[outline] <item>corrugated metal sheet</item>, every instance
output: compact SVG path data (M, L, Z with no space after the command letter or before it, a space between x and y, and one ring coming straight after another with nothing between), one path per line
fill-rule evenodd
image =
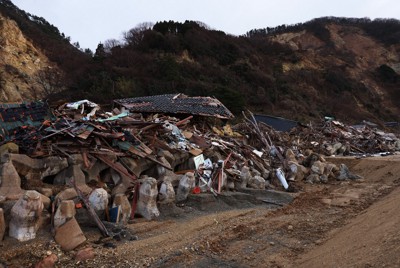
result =
M144 97L130 98L114 100L114 102L128 109L132 112L164 113L171 113L175 114L180 113L197 115L210 116L226 119L233 118L233 114L217 99L209 97L190 97L183 94L164 94L166 95L146 96Z

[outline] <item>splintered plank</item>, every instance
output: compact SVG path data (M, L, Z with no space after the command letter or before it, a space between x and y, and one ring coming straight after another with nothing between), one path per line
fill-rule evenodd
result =
M83 132L76 136L78 137L85 140L88 138L95 128L93 126L87 125L84 130Z

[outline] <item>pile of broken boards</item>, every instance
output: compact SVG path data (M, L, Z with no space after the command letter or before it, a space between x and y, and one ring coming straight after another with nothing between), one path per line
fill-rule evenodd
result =
M301 154L283 146L266 148L251 124L244 122L232 129L228 124L221 128L216 125L217 119L194 118L190 116L182 119L159 114L142 115L114 109L112 113L101 113L96 105L88 105L89 111L78 111L64 108L54 111L57 119L53 121L47 120L35 127L23 126L15 130L10 142L3 144L1 148L0 184L0 239L2 239L7 225L9 235L21 241L35 238L37 229L51 222L56 240L65 250L73 249L85 241L85 236L80 228L82 224L95 223L104 236L114 235L104 223L126 224L136 214L148 219L154 219L160 215L158 205L163 204L174 204L184 202L189 194L210 193L217 197L225 191L237 191L248 188L262 189L269 188L284 188L290 190L291 186L304 180L314 183L325 182L330 179L358 179L343 164L339 168L327 162L319 155L312 152ZM266 136L269 130L265 128Z

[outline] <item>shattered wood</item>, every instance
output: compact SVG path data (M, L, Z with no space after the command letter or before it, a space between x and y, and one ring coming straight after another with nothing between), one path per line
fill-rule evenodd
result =
M135 214L157 216L157 202L176 202L178 196L184 201L193 191L213 194L216 198L231 190L239 191L248 187L258 189L271 188L292 191L298 183L325 183L329 180L359 179L344 166L337 167L325 161L322 155L361 155L393 153L400 150L400 141L397 135L381 131L369 125L349 126L337 121L314 123L310 125L299 125L288 132L280 132L262 122L257 121L251 112L244 113L242 122L235 125L225 124L216 117L231 118L230 112L213 99L191 98L177 94L149 99L157 102L167 99L170 113L130 113L122 108L141 109L149 106L146 100L129 99L117 101L123 106L110 112L103 112L99 106L91 107L81 106L81 103L92 103L87 101L75 103L79 109L63 110L66 106L55 112L58 116L33 125L24 125L13 129L1 149L10 154L10 159L2 164L15 178L13 182L6 181L10 176L1 180L4 187L15 186L13 193L23 192L18 182L23 176L26 183L49 184L54 196L71 200L82 199L88 212L97 224L103 235L107 236L107 229L101 225L102 218L96 218L91 210L100 207L105 210L106 220L111 220L110 212L113 205L107 203L110 195L113 201L117 195L122 195L123 205L118 206L116 218L134 219ZM19 199L10 195L8 190L0 188L4 200ZM93 199L98 200L96 204L88 203L87 196L100 189ZM193 102L196 109L191 113L190 106L180 107L170 106ZM213 106L218 108L218 114L208 114L206 118L199 116L211 111ZM67 187L73 181L76 188L76 194ZM139 194L139 190L150 193L145 197Z

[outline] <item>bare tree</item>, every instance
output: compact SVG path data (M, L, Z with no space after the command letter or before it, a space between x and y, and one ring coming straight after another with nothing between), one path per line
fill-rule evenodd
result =
M104 49L106 53L111 53L112 49L116 47L121 46L121 42L119 40L115 39L109 39L104 42Z
M150 30L151 30L154 25L154 23L150 22L146 22L138 24L136 27L135 27L123 33L123 38L127 45L136 46L143 40L144 35L145 31Z
M48 68L41 70L37 72L37 83L40 85L43 97L47 97L54 94L59 92L63 89L64 85L63 84L64 78L63 74L59 71L49 67Z

